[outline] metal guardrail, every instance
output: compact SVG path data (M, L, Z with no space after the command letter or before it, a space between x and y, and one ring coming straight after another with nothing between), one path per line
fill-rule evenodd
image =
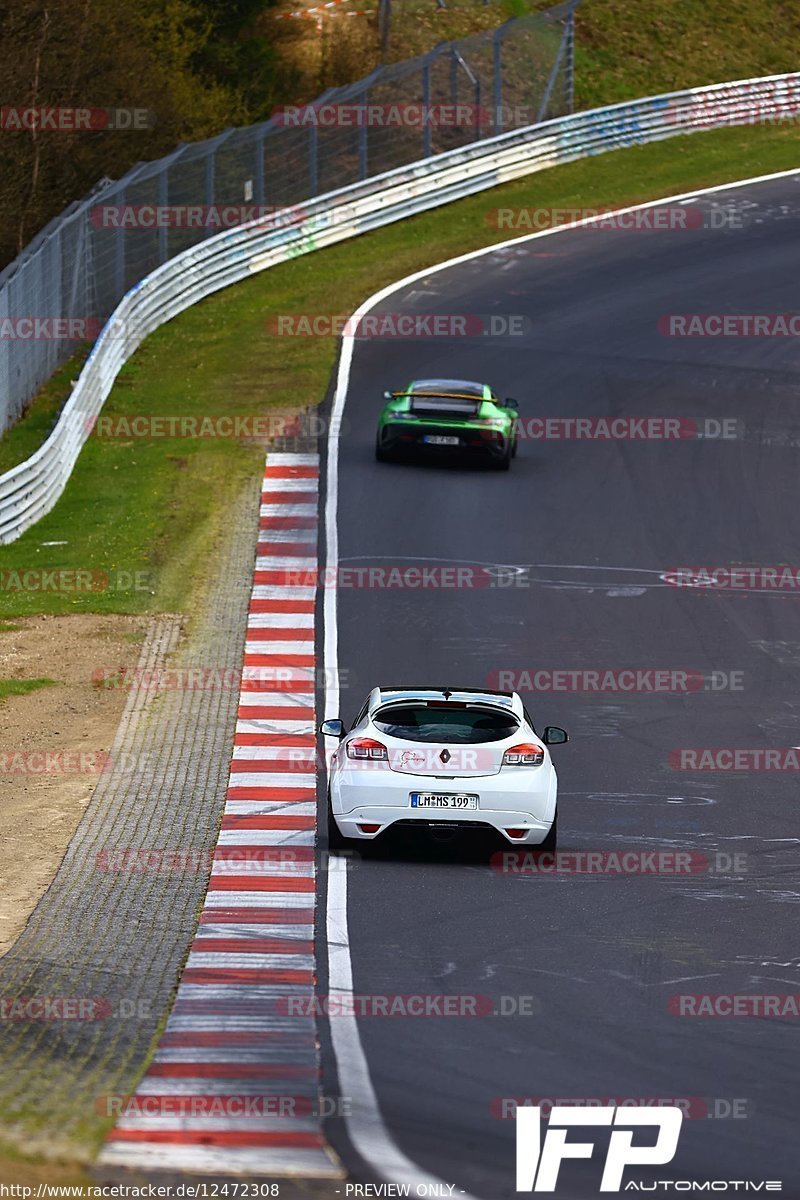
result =
M774 122L800 117L800 72L670 93L580 113L520 129L400 168L315 198L287 213L287 224L279 228L258 220L215 236L178 254L141 280L125 296L102 331L49 438L31 458L0 477L0 543L12 542L53 507L69 479L79 454L122 366L152 331L199 300L268 267L403 218L550 167L593 154L667 138L682 133L727 126Z

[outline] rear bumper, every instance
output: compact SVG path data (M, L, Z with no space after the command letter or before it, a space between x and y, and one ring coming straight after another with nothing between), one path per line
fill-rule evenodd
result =
M491 457L501 458L508 452L509 438L499 430L428 424L397 423L383 426L378 433L378 440L382 449L389 452L418 451L434 454L482 454ZM425 436L459 437L459 445L432 445L425 442Z
M448 779L399 773L387 769L366 774L346 770L334 774L331 780L331 804L335 821L342 835L348 838L372 840L396 824L427 826L490 826L513 845L537 845L545 840L555 817L557 794L557 777L551 762L530 771L504 771L497 775ZM479 796L478 809L420 809L411 807L411 792L468 793ZM525 830L524 836L509 836L508 829ZM377 829L370 833L363 832L364 825L377 825Z

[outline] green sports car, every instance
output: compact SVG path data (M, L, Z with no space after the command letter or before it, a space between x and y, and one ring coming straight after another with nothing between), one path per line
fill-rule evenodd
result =
M513 399L499 400L488 385L452 379L413 380L404 391L383 393L387 402L379 417L375 455L380 462L393 461L412 451L428 451L435 453L479 454L495 469L508 470L517 448L518 403Z

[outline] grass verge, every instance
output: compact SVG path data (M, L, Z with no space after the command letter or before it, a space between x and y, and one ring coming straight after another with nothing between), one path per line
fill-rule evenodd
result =
M280 314L348 313L373 291L404 275L454 255L504 240L510 235L489 225L486 214L498 207L600 207L635 202L800 165L797 129L787 125L705 132L605 154L546 171L366 235L357 240L300 257L207 299L154 333L122 372L103 411L111 421L142 416L216 418L222 416L265 417L321 401L338 351L333 337L270 337L266 322ZM93 437L83 450L68 487L53 511L15 543L0 549L0 619L36 613L190 611L201 595L216 541L225 535L226 519L242 487L260 473L264 447L229 437L183 438ZM58 392L75 372L74 364L49 385L27 415L0 443L5 466L27 457L57 410ZM24 588L23 571L63 572L61 587ZM71 571L95 572L91 588L70 587Z
M796 70L800 11L792 0L639 0L582 0L576 14L575 101L578 110L655 93ZM359 79L380 64L381 55L376 21L365 18L347 22L334 15L326 17L321 35L313 22L274 20L297 7L293 0L281 0L264 18L264 26L278 39L283 59L295 65L307 101L327 87ZM443 8L433 0L396 0L392 8L390 60L399 61L432 50L436 44L498 27L504 20L549 8L553 0L447 0ZM480 72L479 59L471 64Z
M0 679L0 704L5 701L8 697L28 694L49 686L57 686L57 681L44 677L33 679Z

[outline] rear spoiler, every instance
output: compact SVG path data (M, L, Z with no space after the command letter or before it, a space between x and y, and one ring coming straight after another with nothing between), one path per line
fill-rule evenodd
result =
M408 392L402 391L390 393L394 398L409 397L412 401L416 398L437 398L469 400L475 403L482 403L484 399L473 394L442 392Z

